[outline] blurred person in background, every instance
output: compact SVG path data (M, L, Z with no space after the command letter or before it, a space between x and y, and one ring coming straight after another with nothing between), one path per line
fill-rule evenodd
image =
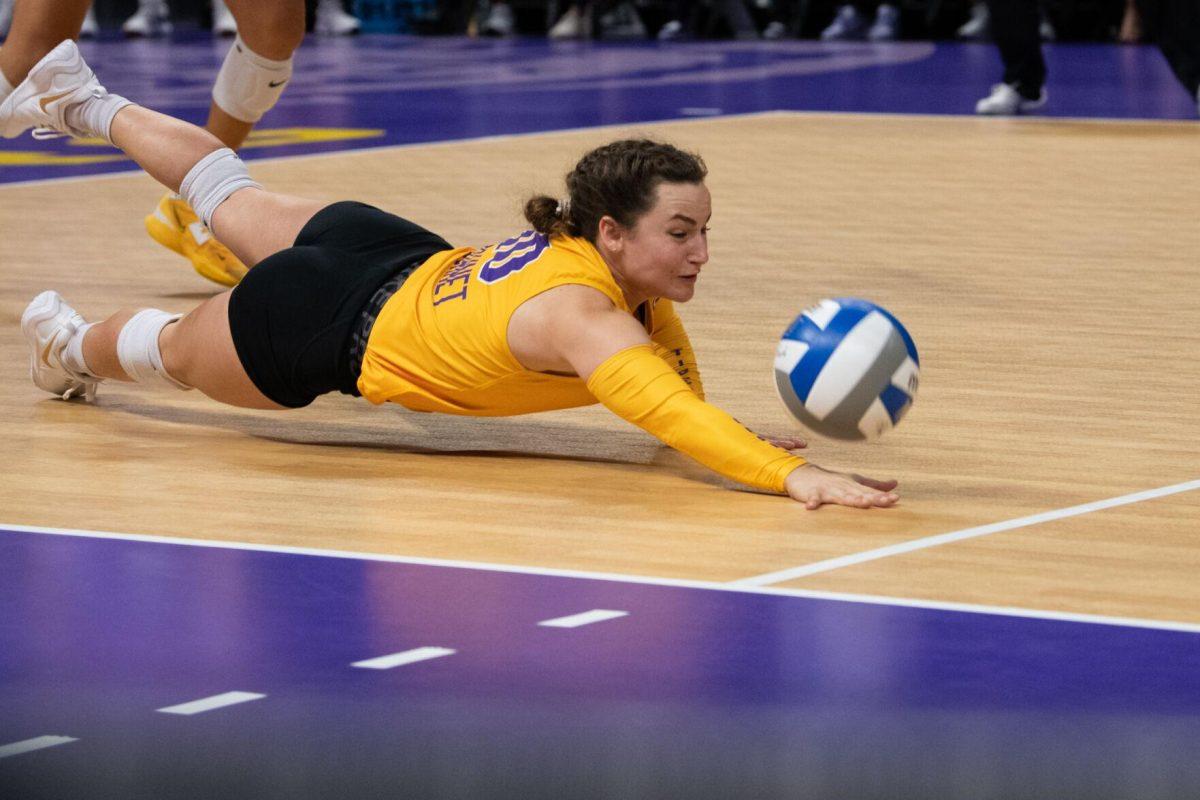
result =
M1046 65L1041 51L1040 18L1037 0L988 0L991 28L1004 68L1002 82L993 86L990 94L976 103L976 113L983 115L1013 115L1038 109L1046 105ZM1176 76L1200 109L1200 3L1195 0L1141 0L1138 4L1142 17Z
M169 35L173 28L170 17L170 10L167 0L139 0L137 9L122 25L122 32L129 37L149 37ZM350 35L358 32L361 26L360 21L346 11L341 0L316 0L314 32L323 35ZM235 36L237 32L237 21L224 0L212 0L211 30L219 36Z
M832 23L822 31L820 38L824 41L847 41L851 40L892 41L900 37L900 17L899 8L894 4L859 0L857 3L840 5Z

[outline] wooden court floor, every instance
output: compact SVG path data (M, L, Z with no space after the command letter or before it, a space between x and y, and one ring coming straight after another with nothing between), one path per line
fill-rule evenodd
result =
M522 229L519 205L532 190L560 191L561 177L586 148L628 133L655 135L699 151L709 162L714 203L710 260L694 301L681 310L697 349L709 398L761 433L794 430L773 391L771 369L776 338L795 314L825 296L861 296L883 304L905 322L918 344L923 368L921 394L902 427L873 445L810 441L809 457L819 464L901 480L902 504L887 511L803 508L785 499L734 490L599 407L494 421L431 416L330 396L299 412L265 413L224 408L195 394L106 383L96 405L57 402L32 387L17 320L31 296L55 287L92 320L126 304L186 311L214 289L146 237L140 225L162 191L142 174L0 188L0 433L3 443L0 523L261 543L690 579L732 581L927 537L1200 479L1200 126L1185 124L770 114L251 163L253 175L272 188L325 199L362 199L418 221L462 245L496 241ZM824 572L782 586L1200 623L1200 491L1187 491Z

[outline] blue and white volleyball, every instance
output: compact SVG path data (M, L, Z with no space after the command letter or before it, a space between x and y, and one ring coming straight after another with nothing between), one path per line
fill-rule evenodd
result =
M870 302L855 298L824 299L815 307L801 313L784 332L777 349L774 365L777 390L786 407L805 427L818 434L840 440L872 440L896 426L914 402L919 382L919 358L914 342L902 324L886 310Z

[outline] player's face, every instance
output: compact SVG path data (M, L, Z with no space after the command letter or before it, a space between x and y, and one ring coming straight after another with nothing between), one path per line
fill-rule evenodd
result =
M663 183L658 186L656 203L624 235L621 258L622 276L628 288L641 297L664 297L677 302L685 302L693 296L701 269L708 260L707 226L711 216L711 195L703 184L679 183Z

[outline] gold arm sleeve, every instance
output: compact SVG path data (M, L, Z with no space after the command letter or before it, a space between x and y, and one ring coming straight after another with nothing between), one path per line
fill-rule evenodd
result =
M670 301L662 300L654 310L653 331L651 335L655 354L669 364L683 380L701 400L706 399L696 356L681 320Z
M760 439L726 413L700 399L668 365L655 355L650 345L638 345L618 352L602 363L587 380L587 387L597 399L613 412L655 436L665 443L726 477L747 485L785 494L784 480L791 471L804 464L805 460Z

